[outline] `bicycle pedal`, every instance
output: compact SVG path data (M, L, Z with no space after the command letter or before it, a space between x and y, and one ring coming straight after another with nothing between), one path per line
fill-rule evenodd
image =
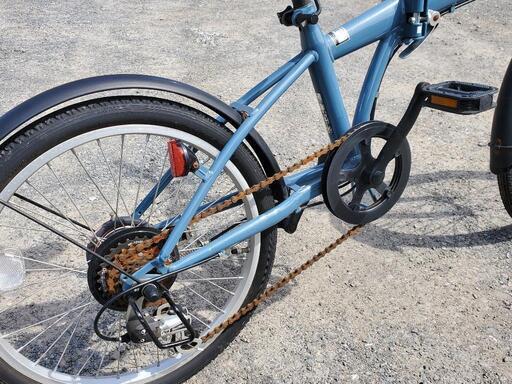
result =
M477 114L494 108L496 104L494 100L494 96L499 90L495 87L480 84L455 81L449 81L436 84L430 84L425 86L423 90L428 98L425 104L425 106L451 113L466 115Z

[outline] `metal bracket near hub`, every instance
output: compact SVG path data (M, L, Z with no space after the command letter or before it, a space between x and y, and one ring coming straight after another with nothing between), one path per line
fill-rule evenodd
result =
M432 27L437 27L440 22L441 18L441 16L440 12L433 10L429 9L428 12L428 24Z

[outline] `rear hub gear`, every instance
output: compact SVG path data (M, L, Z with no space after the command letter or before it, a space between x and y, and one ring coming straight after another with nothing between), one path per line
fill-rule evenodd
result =
M160 249L159 244L155 244L152 248L131 256L126 253L126 249L153 237L162 231L153 227L145 226L136 226L144 223L139 222L135 222L134 226L124 227L114 229L114 221L109 221L103 225L97 233L99 238L100 233L104 239L98 247L91 248L97 253L116 264L129 273L135 272L158 255ZM117 293L121 292L121 288L120 273L91 255L87 255L88 261L88 283L91 293L100 304L104 304ZM123 299L112 304L109 308L118 311L127 311L128 301ZM165 286L170 288L177 277L171 277L161 281ZM176 261L179 257L177 249L173 253L171 260ZM104 232L107 227L112 227L112 230L108 231L105 236Z

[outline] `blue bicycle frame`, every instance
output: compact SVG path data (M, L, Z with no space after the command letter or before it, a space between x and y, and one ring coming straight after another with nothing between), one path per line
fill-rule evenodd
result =
M231 197L231 195L205 205L201 205L208 192L232 156L250 132L274 104L305 71L309 70L332 141L346 133L352 126L370 120L380 86L389 62L400 46L413 44L426 38L432 29L428 27L429 19L423 15L437 14L437 18L472 0L385 0L331 33L325 34L318 23L299 23L302 46L302 52L254 87L233 104L234 108L247 113L247 117L215 159L210 168L202 167L195 174L201 178L201 182L195 194L181 215L159 224L160 229L173 224L172 230L157 258L137 271L134 276L142 281L156 277L148 272L155 269L161 274L177 273L205 262L224 250L277 224L321 194L321 183L322 165L318 165L286 177L284 182L290 191L289 197L272 209L251 220L242 223L201 248L169 265L165 264L193 217L210 206ZM336 60L377 41L379 42L367 73L352 123L345 108L340 87L337 80L333 64ZM136 209L132 216L139 219L152 202L173 179L169 170ZM312 2L293 11L292 21L300 15L314 15L318 7ZM124 289L128 288L135 283L123 275ZM253 108L250 104L264 95L263 99Z

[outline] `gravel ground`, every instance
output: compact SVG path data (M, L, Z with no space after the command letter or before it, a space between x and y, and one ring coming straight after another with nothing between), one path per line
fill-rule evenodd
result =
M274 383L360 382L365 383L512 383L512 308L511 251L512 222L501 205L495 177L488 172L488 142L493 113L464 118L425 109L410 137L413 154L412 180L401 201L388 216L367 227L363 235L345 245L259 311L238 338L218 359L189 381L194 384L231 382ZM72 1L3 1L0 10L0 110L4 112L32 95L63 82L87 76L111 73L148 73L189 82L230 102L292 55L300 48L295 29L280 27L274 14L286 6L285 1L148 1ZM498 85L512 55L512 33L509 8L511 1L481 0L446 18L436 33L411 59L394 61L384 82L377 117L395 124L402 114L417 82L454 79ZM328 141L318 106L307 76L298 82L257 128L266 137L281 165L288 164ZM347 227L321 209L307 211L296 235L281 234L274 273L276 277L323 247ZM370 46L336 64L349 111L356 105L358 91L373 50ZM326 29L333 28L369 7L373 1L326 0L322 21ZM284 132L294 143L282 140Z

